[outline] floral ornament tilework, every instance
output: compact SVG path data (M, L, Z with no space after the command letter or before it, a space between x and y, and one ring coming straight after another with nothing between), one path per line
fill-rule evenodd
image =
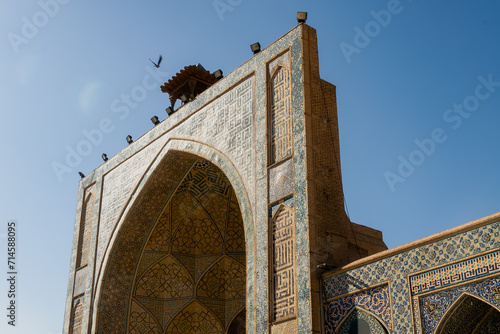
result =
M392 328L391 312L390 305L390 294L388 285L384 285L378 287L331 301L325 305L326 321L326 333L333 333L337 328L351 312L355 308L367 311L376 316L383 322L386 327Z
M500 277L495 277L490 279L486 279L482 281L476 282L461 286L440 291L436 293L424 296L419 298L419 304L421 312L421 319L423 332L424 334L433 333L443 316L454 303L459 298L465 293L472 295L500 309L500 299L496 299L496 292L500 287Z
M372 286L388 282L391 293L391 299L393 315L392 320L393 333L414 333L420 333L420 326L415 326L413 321L411 292L408 282L408 277L413 273L427 270L479 254L500 249L500 222L495 222L454 236L405 251L387 258L327 277L322 281L326 300Z

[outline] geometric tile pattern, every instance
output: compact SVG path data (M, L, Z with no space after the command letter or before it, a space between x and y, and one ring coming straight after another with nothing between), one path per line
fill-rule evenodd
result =
M147 333L156 334L161 334L162 332L160 325L153 316L141 307L136 301L132 301L129 324L128 333L133 334Z
M168 333L222 333L228 329L229 323L245 306L246 278L245 262L239 261L245 257L245 243L242 218L237 199L228 179L218 167L205 160L198 160L186 175L169 201L165 204L148 237L137 267L134 281L128 318L129 332L164 333L168 328Z
M420 333L420 317L414 321L413 308L418 313L418 307L413 306L414 302L411 296L411 290L409 284L409 278L413 273L422 272L476 255L480 256L489 251L497 251L500 247L500 222L497 221L444 239L429 243L359 267L327 277L323 281L323 287L326 300L373 286L385 283L389 283L392 313L392 332L397 333Z
M192 211L192 215L186 218L177 230L172 237L172 252L186 254L195 255L223 253L223 238L217 226L203 208L202 206L199 206Z
M197 289L197 296L202 297L228 300L229 299L241 298L245 296L245 280L246 274L244 265L228 257L223 257L207 271L201 280L199 281Z
M424 273L410 278L412 295L416 295L419 294L443 287L455 284L497 272L500 272L500 251L488 254L461 262L442 268Z
M227 213L227 225L225 229L226 233L224 237L225 243L225 250L226 254L232 254L233 257L238 258L244 260L245 254L245 239L242 216L240 210L239 204L235 195L230 197L228 205L229 207ZM243 260L242 263L246 263Z
M193 297L193 284L191 276L187 270L170 255L153 265L137 282L135 288L135 294L139 296L144 296L158 298L172 298Z
M280 199L289 194L293 193L294 186L293 177L293 159L288 159L288 160L280 164L269 169L269 202L271 203L276 201Z
M470 295L486 303L487 307L493 306L500 310L500 298L496 299L496 292L500 287L500 277L494 277L454 288L443 290L433 294L413 298L418 299L420 310L423 333L433 333L445 314L449 313L459 299L462 299L466 296ZM471 315L479 314L478 310L469 312L467 319L471 324L474 320ZM478 308L481 304L477 301ZM465 318L464 313L460 318ZM469 301L466 305L470 305ZM453 322L458 324L458 321ZM477 325L477 318L475 321Z
M361 310L354 309L349 315L337 333L340 334L363 333L380 334L387 334L387 332L381 323L375 318L369 314ZM326 333L333 333L335 332L326 331Z
M231 322L237 314L245 311L245 300L241 298L232 299L228 300L224 300L212 298L208 298L198 297L197 301L204 305L208 309L210 310L223 325L224 328L228 328L231 326ZM247 319L239 319L244 322Z
M387 328L392 329L392 321L390 303L390 294L388 285L386 284L375 288L330 301L325 304L325 327L326 333L334 333L340 325L351 312L354 308L366 311L374 315L383 322L383 323Z
M161 143L160 147L169 139L192 140L196 148L204 146L214 148L213 162L225 155L228 161L234 165L230 172L232 181L237 170L243 182L243 187L238 186L237 192L240 196L246 190L252 209L244 212L245 224L250 222L249 218L255 218L254 223L267 225L267 206L255 204L268 196L256 193L255 186L258 182L255 176L262 177L269 160L265 149L268 113L267 104L270 99L268 80L271 76L266 73L263 64L288 49L286 65L291 66L290 81L294 88L294 112L303 112L302 84L305 68L302 64L302 27L293 30L257 56L250 59L191 103L186 105L163 124L149 132L137 145L142 148L144 141L148 142L143 151L150 151L137 159L138 153L130 159L126 155L135 148L128 149L113 160L122 163L115 170L103 177L108 171L105 166L98 169L95 174L97 180L103 178L102 187L96 194L101 194L103 209L100 219L97 262L96 279L102 281L102 292L95 293L97 306L87 314L99 318L94 324L100 333L126 333L126 319L132 303L127 299L132 292L134 275L137 279L151 266L166 255L171 254L183 264L197 282L205 273L198 265L198 259L205 259L205 255L172 253L163 249L145 249L145 236L149 235L153 226L162 210L158 209L158 202L162 206L172 190L171 182L162 180L172 179L171 171L179 171L177 160L170 163L166 172L161 171L161 179L157 177L159 170L154 170L150 185L144 187L139 182L159 149L147 150L156 143ZM253 292L248 301L248 316L256 321L248 324L251 332L268 332L269 314L268 307L270 287L268 274L268 229L258 225L259 233L253 234L254 225L248 224L252 252L246 255L249 264L248 289ZM183 221L171 208L170 217L165 217L166 222L170 220L167 237L158 234L154 244L149 245L154 248L161 246L170 249L173 231L177 230L173 220ZM299 329L310 326L305 319L309 316L307 287L300 285L303 293L297 298L304 309L300 313ZM137 171L138 178L117 180L130 185L130 191L114 179L120 176ZM225 248L226 255L236 259L244 264L245 254L226 254L241 246L235 244L231 249ZM299 130L303 122L297 117L293 126L297 128L295 140L301 140ZM307 243L302 242L297 245L302 254L307 254ZM127 218L120 215L129 203L131 209ZM156 193L162 190L158 188L165 188L165 197L156 198ZM135 190L135 184L145 191L131 197ZM138 160L139 164L135 165L125 164L128 160ZM102 266L102 258L109 259L109 265ZM206 263L215 263L207 257L223 255L206 255ZM111 236L116 237L116 243L109 243ZM304 162L302 155L297 155L297 161ZM120 198L107 195L115 191ZM299 213L296 218L302 223L303 217ZM265 244L264 250L259 252L260 244ZM175 188L180 177L176 175ZM248 199L243 199L243 203L246 207ZM123 223L116 229L118 220ZM297 203L304 204L301 197ZM260 130L253 126L258 123ZM186 144L187 152L192 151ZM303 242L307 236L301 236Z
M254 160L254 131L253 127L254 123L254 90L255 84L254 75L233 86L221 96L212 101L195 113L190 116L186 124L183 124L176 129L176 132L183 137L190 137L196 140L203 140L209 145L213 146L227 155L229 159L235 163L241 173L244 180L250 186L254 178L253 172Z
M213 334L218 334L223 333L223 327L213 314L199 303L195 301L180 312L171 322L166 332L170 334L196 334L200 333Z
M160 160L156 169L152 173L147 186L143 187L140 194L131 206L130 211L117 234L116 241L112 246L109 256L108 266L103 272L103 283L98 306L98 328L97 333L108 334L122 334L127 332L128 318L131 307L131 301L130 296L133 290L134 277L138 278L138 269L146 270L150 267L145 263L140 263L144 260L148 263L154 263L151 256L144 256L143 250L153 227L164 209L166 201L174 194L179 182L197 159L192 155L182 153L177 151L173 151ZM165 255L163 251L159 254Z
M152 321L159 324L159 328L165 328L172 318L192 300L192 297L187 298L165 299L158 299L147 297L135 296L132 305L132 310L136 309L135 312L139 314L139 318L144 318L146 313L150 314ZM135 326L140 326L141 321L135 318ZM132 316L131 320L133 320Z
M271 149L270 164L273 164L291 155L293 150L292 135L292 120L291 97L290 72L286 67L280 66L276 71L270 81L271 102L270 117L271 127L270 125Z
M286 205L282 204L271 221L272 225L272 258L273 272L272 279L273 307L272 309L274 321L281 320L296 316L296 301L295 246L295 225L293 209Z
M170 219L170 211L166 212L163 212L159 219L155 228L157 232L151 236L147 244L145 249L149 251L159 252L163 251L164 252L168 252L170 244L170 223L169 225Z
M124 161L102 177L102 185L100 190L101 206L101 210L99 214L99 224L97 246L96 263L101 263L105 253L106 247L111 237L114 227L127 200L133 192L135 187L151 163L156 152L158 152L164 144L164 139L157 140L138 152L131 158Z

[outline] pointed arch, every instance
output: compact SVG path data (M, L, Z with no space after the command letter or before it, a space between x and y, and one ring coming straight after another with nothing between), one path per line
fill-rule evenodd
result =
M388 329L384 325L382 320L372 313L362 309L355 307L345 318L341 323L335 333L338 334L385 334L389 333Z
M83 317L83 297L78 297L73 303L70 319L70 328L69 333L72 334L80 334L81 332L82 323Z
M475 333L475 331L488 316L492 313L495 315L500 312L496 307L485 300L470 293L463 292L446 311L441 318L434 333L439 334L452 333L456 334Z
M478 325L474 331L474 334L489 334L494 333L499 330L500 318L500 312L495 309L492 309L489 314L486 315L483 319Z
M150 256L145 264L140 263L140 255L156 223L162 216L168 203L179 188L180 183L200 158L205 159L219 169L227 179L227 184L232 189L241 217L240 221L243 226L243 254L248 254L246 264L250 279L254 281L254 227L250 202L243 181L230 161L219 152L203 144L184 140L171 139L162 149L155 160L145 173L124 210L114 231L105 253L103 265L98 277L98 290L94 304L97 310L94 325L97 333L123 333L125 329L121 323L128 323L123 314L129 314L131 299L128 303L124 297L132 293L133 277L136 270L145 271L161 258L160 254ZM168 309L168 314L156 314L164 330L170 318L189 303L189 298L184 298L175 303L165 299L166 306L156 305L157 301L149 301L148 309L155 310ZM196 272L199 263L203 269L203 262L186 262L188 254L172 254L177 260L181 261L195 280L201 276ZM252 306L255 295L251 294L238 301L238 309L244 308L247 298L251 299ZM206 254L209 264L224 254L216 255ZM165 221L173 220L173 210ZM160 249L163 256L168 247ZM149 253L154 253L151 248Z
M280 70L284 69L288 71L290 71L290 66L287 62L283 61L279 61L274 68L273 68L271 73L270 74L271 81L279 74Z

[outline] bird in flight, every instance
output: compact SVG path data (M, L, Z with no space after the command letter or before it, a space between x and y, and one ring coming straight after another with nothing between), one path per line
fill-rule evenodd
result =
M162 56L160 55L157 63L153 62L150 58L149 60L153 63L156 68L160 68L159 67L162 60Z

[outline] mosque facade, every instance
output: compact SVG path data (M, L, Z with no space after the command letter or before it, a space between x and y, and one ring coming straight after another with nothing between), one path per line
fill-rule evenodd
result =
M226 76L205 70L200 64L185 67L160 88L171 97L168 117L82 179L79 187L63 333L68 334L93 333L333 333L498 333L500 317L500 213L388 251L380 231L351 222L344 210L335 86L320 78L316 31L304 23L300 23Z

